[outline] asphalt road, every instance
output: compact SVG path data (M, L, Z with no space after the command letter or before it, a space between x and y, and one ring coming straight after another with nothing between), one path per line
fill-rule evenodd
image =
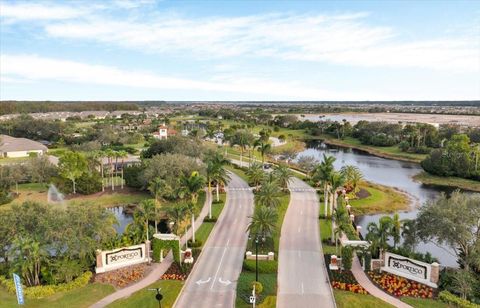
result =
M230 172L231 180L228 186L227 200L224 209L203 249L201 254L180 295L174 307L184 308L191 307L201 308L222 307L235 307L236 282L241 271L248 237L246 230L253 211L253 194L246 183L239 177Z
M320 307L324 308L335 307L333 295L327 279L327 273L325 268L322 248L320 243L318 222L319 205L316 192L304 182L296 178L292 178L290 185L291 197L290 203L286 213L282 227L279 249L279 261L277 303L278 308L289 307Z

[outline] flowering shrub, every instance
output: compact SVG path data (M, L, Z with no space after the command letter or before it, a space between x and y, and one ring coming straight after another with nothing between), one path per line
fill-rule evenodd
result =
M359 285L352 273L349 271L329 271L332 288L340 290L349 291L360 294L369 294L363 287Z
M394 275L388 273L368 272L369 277L381 288L388 293L394 296L399 297L405 296L421 298L433 298L433 289L423 284Z
M456 296L453 294L447 291L443 291L439 293L439 299L443 302L450 304L456 307L465 308L472 308L479 307L479 306L466 300Z
M179 280L184 281L187 277L187 275L177 263L173 262L171 266L169 268L161 277L162 280Z
M83 287L88 284L92 276L92 272L87 271L75 279L68 283L64 283L56 285L42 285L38 286L28 287L23 286L24 293L25 297L30 298L38 299L39 298L47 297L59 292L63 292ZM12 279L7 279L3 276L0 276L0 284L6 288L9 293L16 294L15 285Z
M360 294L368 294L368 292L361 286L357 283L358 284L354 284L339 282L333 281L332 284L332 288L345 291L348 291Z
M146 268L145 264L131 266L112 271L95 275L95 281L97 282L110 284L118 288L122 288L128 285L133 282L135 282L143 278Z

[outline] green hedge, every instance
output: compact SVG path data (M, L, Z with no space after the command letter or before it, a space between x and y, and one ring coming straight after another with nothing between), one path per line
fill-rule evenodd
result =
M457 307L464 308L476 308L480 307L480 305L475 304L473 303L456 296L453 294L447 291L443 291L439 293L439 299L444 302L450 305L453 305Z
M259 273L277 273L278 266L278 262L276 260L270 261L260 261L259 259L258 264L258 269ZM244 260L243 265L243 269L246 271L255 272L256 269L255 260Z
M162 249L166 251L170 249L172 249L174 261L180 264L180 250L179 241L177 240L162 240L155 238L152 240L153 260L156 262L160 262L160 253Z
M69 283L64 283L56 285L45 285L29 287L23 287L25 297L30 298L36 299L50 296L56 294L54 293L69 291L73 289L77 289L86 286L92 277L92 274L89 270ZM0 276L0 284L6 288L8 292L14 294L16 293L15 286L13 279L7 279L3 276Z

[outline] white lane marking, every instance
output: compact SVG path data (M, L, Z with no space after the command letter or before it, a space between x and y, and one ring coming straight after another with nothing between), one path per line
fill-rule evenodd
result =
M207 277L209 278L205 280L201 280L201 279L197 281L196 282L197 285L199 285L207 283L211 280L211 277Z
M302 211L301 209L300 214L303 215L303 210Z
M303 281L301 284L302 294L304 294L304 286Z
M213 287L217 278L218 274L222 264L225 254L229 244L230 238L227 242L227 243L222 254L222 256L218 267L212 283L210 289L211 290L213 290Z
M299 234L301 231L301 227L299 225L298 230Z
M231 281L227 279L228 280L223 281L221 277L219 278L219 282L223 284L229 286L227 285L231 284Z
M301 257L301 253L302 252L298 251L298 257Z

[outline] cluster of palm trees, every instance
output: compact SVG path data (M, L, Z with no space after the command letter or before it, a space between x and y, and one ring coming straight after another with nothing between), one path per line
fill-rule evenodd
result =
M329 211L333 216L333 210L337 207L339 192L344 193L346 189L351 190L355 193L358 191L359 184L363 177L362 173L358 167L349 165L343 166L340 171L335 170L334 163L336 159L334 157L323 154L323 160L313 171L312 178L316 186L322 186L324 190L324 214L327 218Z
M389 247L389 242L393 240L393 248L396 249L400 243L402 237L404 237L404 244L409 245L408 249L415 253L416 231L415 220L400 220L399 216L396 212L393 216L384 216L380 218L378 223L372 222L367 225L367 232L366 238L371 244L370 249L373 255L385 252Z
M127 152L123 150L116 151L111 149L95 151L89 153L90 157L96 166L99 170L102 178L102 191L104 191L107 186L111 187L112 191L115 190L115 186L118 182L116 180L119 176L120 172L121 182L120 180L121 190L124 186L124 164L125 160L128 156ZM107 165L104 164L104 158L107 158ZM119 171L119 161L121 162L121 167Z
M248 150L250 162L252 159L252 150L256 149L261 155L262 159L262 165L265 161L265 158L267 154L271 152L272 146L269 142L269 139L272 131L268 129L264 129L259 132L259 136L257 139L250 131L242 129L235 131L231 136L225 136L231 147L238 146L240 149L240 166L243 167L243 157L244 153Z
M253 215L251 217L251 221L247 230L248 231L254 234L260 235L264 238L272 237L277 227L278 213L277 209L280 205L281 201L282 191L286 191L292 175L290 170L287 166L281 165L277 166L272 172L266 173L263 170L263 166L258 163L252 163L246 172L246 173L249 178L249 182L255 186L255 198L256 208Z

